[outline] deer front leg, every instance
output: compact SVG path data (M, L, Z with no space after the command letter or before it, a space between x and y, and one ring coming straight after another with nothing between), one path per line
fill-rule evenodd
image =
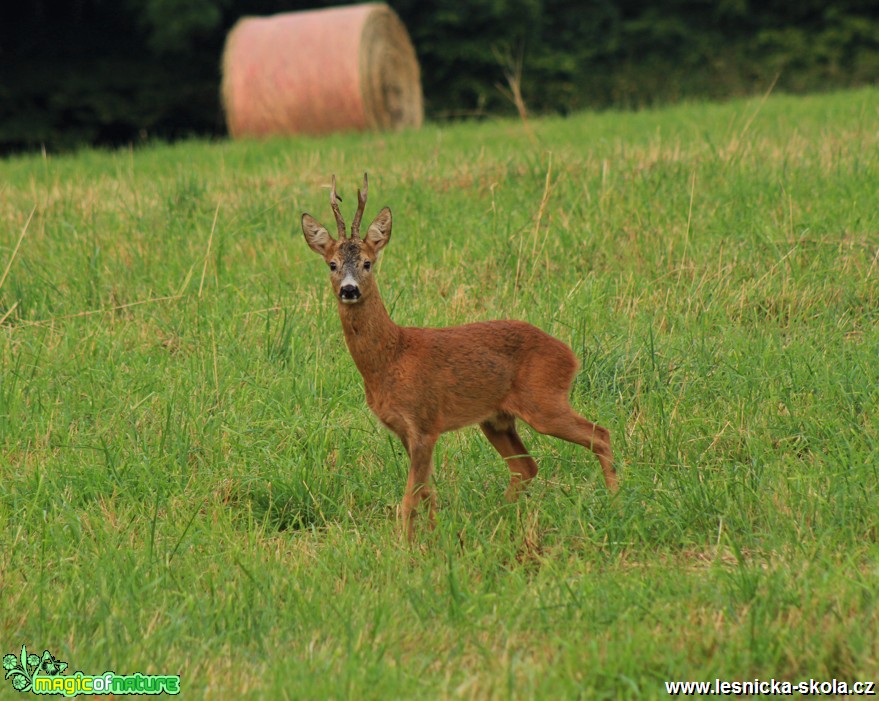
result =
M429 524L430 529L434 527L435 496L431 487L430 480L433 467L432 456L437 436L420 436L404 438L404 443L410 456L410 469L406 489L401 506L401 515L404 529L410 542L414 536L414 520L417 515L417 510L422 501L427 501Z

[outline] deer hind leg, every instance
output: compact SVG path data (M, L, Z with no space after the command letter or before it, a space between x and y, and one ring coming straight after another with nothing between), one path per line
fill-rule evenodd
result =
M435 521L436 498L430 483L431 474L433 469L433 451L437 438L436 436L421 436L416 438L410 437L403 440L405 446L410 456L410 468L408 480L401 506L401 515L404 529L410 542L414 536L414 521L417 515L418 508L423 501L427 501L429 527L433 529Z
M591 422L577 414L569 405L565 397L543 406L533 406L518 415L540 433L550 435L571 442L579 444L592 451L596 456L602 469L606 486L610 491L615 492L618 488L618 479L614 464L609 431L605 428Z
M507 463L511 473L510 485L505 494L507 501L515 501L531 479L535 477L538 471L538 466L532 457L528 453L515 428L515 418L509 414L500 414L480 424L481 429L489 441Z

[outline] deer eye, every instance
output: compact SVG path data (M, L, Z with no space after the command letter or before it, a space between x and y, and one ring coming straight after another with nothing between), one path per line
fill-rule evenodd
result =
M329 267L331 271L335 272L337 269L337 265L335 261L331 261L329 264Z
M368 260L364 262L364 268L367 272L368 271L371 269L371 261Z

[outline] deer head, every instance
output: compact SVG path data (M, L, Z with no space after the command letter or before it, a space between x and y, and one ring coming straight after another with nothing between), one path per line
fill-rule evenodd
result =
M361 238L359 230L366 203L368 183L367 175L364 174L363 188L358 191L358 207L352 223L350 237L346 237L346 227L339 206L341 199L336 192L335 175L332 179L330 202L337 223L338 240L333 238L325 227L307 213L303 213L301 223L306 242L312 250L322 256L329 266L332 286L337 299L344 304L358 304L375 290L372 268L391 235L392 221L391 210L387 207L383 208L368 228L365 238Z

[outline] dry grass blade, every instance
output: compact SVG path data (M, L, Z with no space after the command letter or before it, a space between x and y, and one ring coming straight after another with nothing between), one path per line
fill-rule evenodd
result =
M35 206L31 211L21 233L4 271L2 277L0 277L0 291L2 289L27 231L30 223L36 210Z
M105 308L84 311L38 320L33 320L23 321L20 325L21 327L51 325L58 321L111 313L113 313L139 306L177 300L184 297L184 295L173 295L146 299Z
M198 291L198 298L201 298L203 289L205 276L212 246L212 243L217 222L220 205L220 201L218 201L215 211L208 242L203 264L203 268Z
M542 197L539 205L534 227L532 238L532 250L531 254L532 272L529 281L533 278L535 258L539 255L537 244L540 229L552 189L552 155L550 152L549 156L547 169ZM522 254L524 243L524 237L520 237L519 249L517 258L515 279L514 280L514 291L518 292L521 271L522 259ZM548 232L540 247L540 251L542 251L548 236Z

